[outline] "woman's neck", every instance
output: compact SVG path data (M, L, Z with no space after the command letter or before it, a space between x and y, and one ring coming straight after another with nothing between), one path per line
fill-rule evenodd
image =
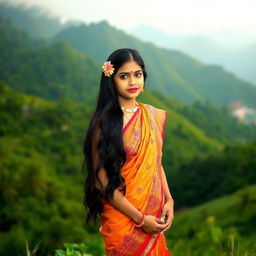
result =
M123 99L119 99L119 101L120 107L124 107L126 109L132 109L136 107L136 98L132 99L128 99L130 100Z

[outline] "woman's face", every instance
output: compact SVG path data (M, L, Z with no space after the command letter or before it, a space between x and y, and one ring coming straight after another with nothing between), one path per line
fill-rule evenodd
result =
M119 96L119 97L123 98L127 100L135 98L140 94L143 89L144 85L144 79L142 69L134 60L130 60L132 61L127 62L120 67L114 77L114 80L117 92ZM137 90L130 90L133 88L137 88Z

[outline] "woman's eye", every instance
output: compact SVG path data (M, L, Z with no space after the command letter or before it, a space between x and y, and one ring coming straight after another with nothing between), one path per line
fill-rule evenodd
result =
M126 75L121 75L120 78L122 79L124 79L128 76Z
M125 79L129 76L124 74L122 75L120 75L120 79L124 80ZM142 73L136 73L135 76L138 77L142 76Z

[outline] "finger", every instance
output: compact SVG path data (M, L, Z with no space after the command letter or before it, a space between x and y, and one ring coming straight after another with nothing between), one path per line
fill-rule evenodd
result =
M161 224L165 223L164 218L160 217L159 218L155 217L156 224L157 223ZM162 218L162 219L161 220L161 218Z
M160 218L159 218L161 222L164 222L165 221L165 217L167 213L167 211L166 210L162 210Z
M165 227L161 230L164 232L169 229L172 223L172 221L166 223L166 227Z
M173 221L173 218L171 216L169 219L168 217L166 224L167 222L168 226L166 229L170 229L169 228Z
M163 230L160 232L162 233L166 232L171 226L172 222L170 222L167 227Z
M169 224L170 223L165 223L163 224L157 224L156 229L157 227L158 232L159 232L166 228Z
M165 223L164 219L158 218L156 219L156 223L161 224L165 224Z
M155 221L155 223L158 225L162 225L160 226L166 225L166 224L165 220L163 223L160 219L156 218Z
M173 219L173 215L172 215L167 212L167 218L166 223L170 223Z

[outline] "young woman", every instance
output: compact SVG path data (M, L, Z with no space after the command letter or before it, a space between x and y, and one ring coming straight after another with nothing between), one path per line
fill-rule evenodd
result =
M147 74L143 60L135 49L123 48L115 51L110 55L102 67L102 72L100 88L96 110L92 117L84 143L84 150L87 173L85 188L84 206L88 208L87 223L91 220L96 221L98 213L100 217L100 232L103 236L106 255L117 256L153 255L160 256L170 255L167 248L164 233L169 229L174 218L174 201L169 190L164 169L162 165L162 150L164 135L164 126L166 118L166 111L135 100L144 89Z

